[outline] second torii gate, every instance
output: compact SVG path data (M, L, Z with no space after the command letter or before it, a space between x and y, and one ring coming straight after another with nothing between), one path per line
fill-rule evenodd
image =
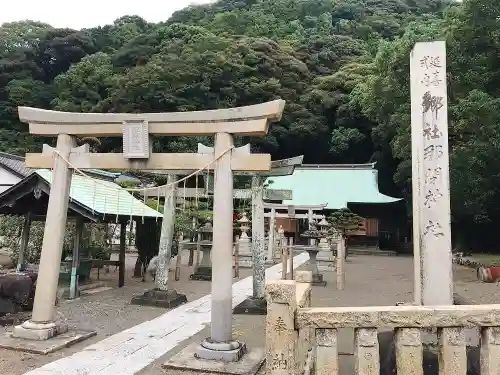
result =
M196 356L203 359L233 361L240 360L246 346L232 339L232 253L233 171L261 172L270 170L271 165L270 156L266 154L248 154L234 151L232 134L247 135L266 135L270 121L280 120L284 106L284 101L279 100L258 105L231 109L191 112L135 114L111 113L71 113L20 107L19 114L21 121L29 123L30 134L57 137L56 152L26 155L26 165L30 168L53 168L53 181L50 193L37 284L44 286L36 291L32 316L30 320L14 328L13 336L29 340L47 340L68 330L67 325L55 319L55 304L60 264L67 212L72 169L106 169L177 170L190 169L201 170L215 160L214 209L214 247L218 249L213 255L214 274L212 283L211 336L196 349ZM203 154L183 153L152 153L152 135L161 136L191 136L210 135L215 136L215 147L212 153ZM89 153L75 148L75 136L90 137L123 136L123 153Z

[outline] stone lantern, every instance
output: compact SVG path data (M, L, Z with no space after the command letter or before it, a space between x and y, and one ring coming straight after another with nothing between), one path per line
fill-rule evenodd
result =
M243 212L241 216L237 221L240 226L241 233L238 244L239 244L239 254L244 257L252 256L251 255L250 243L250 239L247 233L250 229L250 221L247 216L247 212Z
M207 220L205 224L204 224L197 230L198 234L198 247L202 254L202 258L201 262L192 275L190 275L190 279L195 280L202 280L211 281L212 275L211 252L212 248L213 232L213 228L211 220Z
M317 225L315 221L311 221L309 224L309 229L303 232L300 236L309 239L309 243L311 246L315 246L317 240L321 239L323 236L321 232L317 229Z
M316 244L317 240L323 238L323 234L317 229L317 224L315 221L311 221L308 230L301 234L301 238L302 237L309 239L309 246L301 247L294 247L297 248L303 248L308 252L309 256L309 266L312 273L312 284L315 285L325 286L327 282L323 280L323 275L319 273L318 265L317 261L318 253L322 251L320 247Z
M319 228L320 226L320 231L322 235L322 237L318 245L322 250L329 250L329 246L327 238L328 234L328 229L330 225L324 216L323 216L322 220L318 223Z
M248 242L250 241L247 233L250 229L249 225L250 221L247 216L246 212L243 212L239 220L237 220L240 225L241 234L240 237L240 242Z

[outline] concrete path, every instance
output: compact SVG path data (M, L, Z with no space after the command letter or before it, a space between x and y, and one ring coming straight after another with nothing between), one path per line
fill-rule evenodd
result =
M170 351L184 341L203 330L210 323L211 301L211 294L179 307L166 313L155 319L143 323L107 338L95 344L88 346L81 351L70 356L58 360L24 374L27 375L133 375ZM233 286L233 307L242 302L247 296L252 294L252 276L237 282ZM281 277L282 265L278 264L266 270L266 280L275 280ZM306 253L294 257L294 268L304 264L309 258Z

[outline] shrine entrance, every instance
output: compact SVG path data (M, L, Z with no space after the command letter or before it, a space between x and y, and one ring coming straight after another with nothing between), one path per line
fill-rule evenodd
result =
M200 344L194 354L199 358L214 360L238 361L244 353L245 345L232 339L232 295L233 171L258 173L271 170L270 155L239 152L233 147L233 134L240 136L262 136L266 134L270 122L280 120L285 103L282 99L257 105L236 108L193 112L134 114L106 113L68 113L24 107L19 107L19 116L21 121L29 124L30 133L38 136L57 137L56 148L45 147L41 154L26 154L26 167L53 169L53 180L50 193L37 283L44 286L36 290L32 319L14 328L13 337L28 340L48 340L68 330L67 324L56 319L55 305L60 261L63 242L72 172L88 169L133 170L194 170L198 174L209 168L214 172L213 221L213 266L211 318L211 336ZM152 136L215 136L215 149L201 153L152 153ZM76 147L76 137L123 136L123 153L90 153L88 146ZM175 186L175 181L168 186Z

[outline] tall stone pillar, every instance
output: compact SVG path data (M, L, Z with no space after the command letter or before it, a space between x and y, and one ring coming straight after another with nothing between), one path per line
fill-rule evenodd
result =
M80 263L80 258L81 256L80 251L82 236L84 225L83 219L81 217L77 217L75 225L75 234L73 251L72 258L72 265L70 285L69 294L69 299L73 299L79 297L79 287L78 282L79 282L77 273Z
M176 200L175 193L175 183L177 180L177 176L168 174L167 181L168 186L166 187L163 217L161 229L158 257L158 264L156 273L155 284L157 290L167 291L168 287L168 269L171 256L174 231L175 209L175 204Z
M232 291L233 271L232 267L233 229L233 172L231 168L231 152L227 152L218 159L215 165L214 199L213 236L212 269L212 275L211 294L212 298L211 313L211 336L203 341L197 350L196 355L200 358L210 360L219 360L230 362L239 360L246 350L244 344L232 340ZM215 157L217 157L233 146L233 140L231 135L226 133L217 133L215 139Z
M66 227L68 206L72 172L67 164L61 157L54 155L53 179L50 192L43 239L37 283L38 287L35 294L32 319L14 328L13 335L15 337L39 340L46 340L56 335L67 331L67 325L61 322L55 322L55 305L64 237ZM71 150L75 145L74 138L66 134L58 135L56 150L68 161Z
M262 299L265 297L265 259L264 236L265 231L264 224L263 190L264 191L262 178L258 176L254 176L252 179L252 252L253 274L253 298Z
M173 175L168 175L165 196L164 209L160 237L158 255L158 259L155 277L155 288L146 291L143 295L134 296L131 301L132 304L150 306L169 308L173 308L187 302L187 297L183 294L179 294L173 289L169 287L169 266L171 258L173 240L175 225L176 186L177 176ZM178 253L178 258L182 255Z
M450 210L448 131L447 84L446 61L446 49L444 40L435 42L416 43L410 57L411 97L412 175L413 193L413 236L415 271L415 295L417 304L432 305L446 305L453 304L453 293Z

